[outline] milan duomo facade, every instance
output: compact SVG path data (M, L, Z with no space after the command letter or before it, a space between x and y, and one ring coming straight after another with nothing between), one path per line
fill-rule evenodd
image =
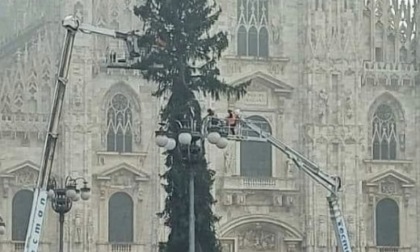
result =
M348 226L353 252L407 252L420 251L420 186L418 182L420 171L420 95L417 97L420 51L419 31L420 13L416 0L220 0L224 12L215 28L229 32L230 45L220 64L225 81L233 84L246 80L253 80L247 96L239 101L214 101L199 96L203 109L213 108L223 117L228 108L240 109L244 115L268 122L267 130L319 164L325 171L342 177L343 189L341 205ZM53 175L59 182L67 176L87 178L92 189L90 201L74 203L65 221L65 251L82 252L156 252L159 242L166 241L167 233L156 213L162 210L164 195L158 175L164 171L163 156L154 142L154 131L159 121L158 115L162 101L151 96L155 84L145 82L137 71L106 68L110 52L123 53L124 45L119 41L98 36L77 34L62 119ZM49 1L33 0L9 1L1 0L3 38L0 48L0 214L7 224L7 233L0 237L0 252L22 252L32 197L32 191L38 173L64 30L59 24L64 15L74 14L86 23L124 31L142 28L141 23L133 14L133 5L141 3L133 0L54 0ZM223 243L223 252L269 251L274 252L334 252L338 250L327 207L326 191L296 169L278 150L266 143L244 142L231 142L224 151L210 146L207 153L211 168L217 171L214 193L218 201L214 209L222 218L217 225L218 234ZM58 215L48 207L40 252L58 251Z

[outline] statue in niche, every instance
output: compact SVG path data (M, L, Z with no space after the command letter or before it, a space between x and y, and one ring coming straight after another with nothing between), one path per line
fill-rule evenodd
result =
M319 219L318 237L318 245L321 247L326 247L327 243L326 242L326 225L324 216L320 216Z
M81 243L82 241L82 222L81 215L80 211L77 211L75 215L74 222L75 229L74 232L74 238L76 243Z
M350 119L353 117L352 98L352 92L350 92L352 91L348 92L346 97L345 104L345 110L346 116L349 120Z
M230 155L229 151L225 151L223 154L224 158L224 173L227 174L228 174L229 169L231 162L230 158L231 154Z
M366 244L366 231L365 224L363 220L360 220L359 224L360 234L360 238L359 236L360 242L360 244L363 246L367 245Z
M273 18L272 16L271 23L272 39L274 44L278 45L280 42L281 33L280 22L280 17L277 15L276 14Z
M136 119L134 125L134 136L135 142L139 144L141 141L141 129L142 125L140 120L138 119ZM130 119L131 115L129 114L128 114L128 120L132 120Z
M323 89L319 92L318 111L318 116L319 122L323 124L326 123L326 117L328 109L328 96L327 92Z
M239 248L247 249L251 249L254 251L261 251L274 250L276 247L276 236L274 233L270 232L267 231L262 228L261 224L257 223L255 227L255 228L247 230L240 235L239 236Z

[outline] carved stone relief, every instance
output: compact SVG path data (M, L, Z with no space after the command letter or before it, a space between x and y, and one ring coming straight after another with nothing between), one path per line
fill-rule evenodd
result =
M25 168L20 169L12 174L15 176L15 184L20 186L35 185L38 175L38 171L34 170L34 169L29 167L25 167Z
M391 194L391 195L396 193L397 192L396 183L391 181L384 181L380 183L380 192L384 194Z
M277 247L277 237L275 233L269 230L265 230L261 224L258 223L253 227L240 233L238 239L238 247L247 251L274 251Z
M134 185L135 183L134 177L132 173L126 170L123 169L116 172L111 175L111 183L112 185L121 186L125 186L129 187Z

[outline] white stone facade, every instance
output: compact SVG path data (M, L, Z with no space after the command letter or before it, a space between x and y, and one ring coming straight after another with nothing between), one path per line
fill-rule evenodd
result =
M420 8L409 8L418 1L355 0L226 0L221 2L223 13L215 29L229 32L230 45L220 64L224 79L232 84L247 80L253 80L248 95L240 101L214 101L200 96L203 109L214 108L222 117L228 108L240 108L244 116L256 116L267 121L273 134L319 164L323 171L341 176L343 183L342 208L349 230L353 251L384 252L420 251L419 187L417 183L420 149L418 81L420 50L416 26L420 21ZM65 251L156 252L159 242L165 242L167 231L156 214L163 208L164 193L158 176L165 170L163 156L153 142L161 101L151 96L155 86L143 80L138 72L130 70L106 69L106 56L115 51L119 57L124 45L116 40L78 33L75 44L53 172L56 178L61 179L68 175L86 177L92 188L92 198L86 202L77 202L66 216L65 231ZM28 206L24 190L32 190L37 174L43 146L60 49L64 32L58 25L58 18L73 13L87 23L125 31L142 28L131 7L143 1L124 0L76 1L52 1L48 8L28 0L21 3L25 8L16 9L11 1L4 5L16 12L16 27L19 31L0 45L0 213L6 222L8 232L0 238L0 251L23 251L22 238L25 229L15 224L26 217L17 215L17 208ZM213 210L223 219L216 226L226 252L248 252L252 251L325 252L338 251L325 198L326 191L298 171L281 152L265 144L256 145L232 141L224 151L212 146L207 146L210 168L218 171L214 192L218 202ZM40 251L46 252L58 250L58 217L49 207ZM124 209L123 230L119 235L109 230L109 219L119 202L129 202L118 209ZM18 15L31 12L23 19Z

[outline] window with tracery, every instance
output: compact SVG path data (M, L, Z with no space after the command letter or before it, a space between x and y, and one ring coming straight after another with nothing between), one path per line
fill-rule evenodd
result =
M397 127L395 114L393 112L391 107L385 104L383 104L378 107L373 116L372 125L372 141L373 159L378 160L396 160L397 144Z
M132 132L132 106L129 99L124 95L119 93L119 94L114 95L108 104L107 113L107 151L118 152L131 152L132 150L133 133Z
M269 43L268 20L268 0L238 0L237 13L238 13L237 48L237 54L240 56L269 57Z
M399 247L400 243L400 239L399 238L400 234L399 229L400 226L399 221L399 207L397 203L392 199L386 198L379 201L376 206L376 222L375 220L376 226L376 245L378 246L395 247Z

